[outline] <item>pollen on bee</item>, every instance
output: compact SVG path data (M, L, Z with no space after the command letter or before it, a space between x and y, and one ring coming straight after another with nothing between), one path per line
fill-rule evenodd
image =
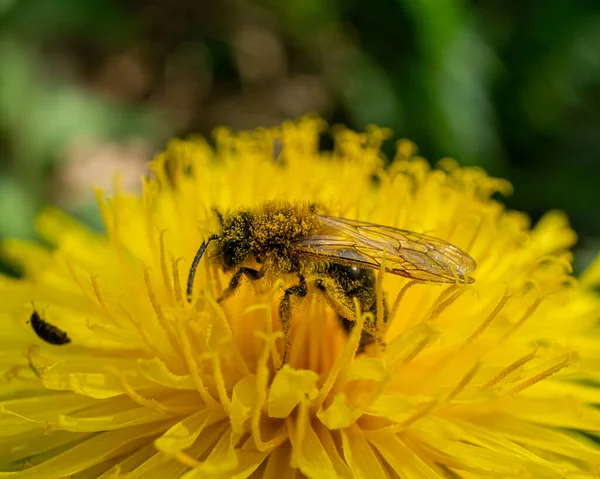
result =
M253 233L255 241L261 243L270 242L274 240L278 241L284 244L289 244L290 239L308 235L315 232L321 224L311 210L309 203L268 202L260 206L255 213L255 227Z

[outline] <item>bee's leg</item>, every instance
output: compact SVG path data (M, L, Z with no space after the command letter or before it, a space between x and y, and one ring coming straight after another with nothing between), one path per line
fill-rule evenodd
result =
M338 275L337 279L325 276L316 280L316 285L322 292L328 303L337 314L343 328L349 333L353 329L356 318L356 314L353 297L357 297L363 312L371 312L376 319L377 315L377 303L373 288L372 295L369 291L369 281L365 282L360 290L348 291L348 283L345 288L340 284L341 280L345 280ZM383 346L385 345L374 322L365 322L363 326L358 351L361 352L365 346L375 341ZM383 301L383 316L384 324L387 320L388 307L384 296Z
M299 274L299 284L286 289L280 303L279 310L279 314L282 327L282 331L284 335L284 351L282 361L283 365L286 363L289 350L291 346L290 332L291 328L291 317L290 300L291 296L305 297L308 291L305 277L301 274Z
M233 276L230 281L228 286L221 297L218 300L219 303L226 299L233 294L240 284L241 278L245 275L248 279L253 281L261 278L265 275L263 271L245 267L240 267Z

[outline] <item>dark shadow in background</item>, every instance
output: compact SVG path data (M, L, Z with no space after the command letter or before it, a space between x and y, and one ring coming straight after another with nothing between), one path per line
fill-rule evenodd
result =
M10 0L0 8L0 237L33 237L32 218L43 203L57 204L94 226L100 224L88 186L99 183L109 187L115 171L123 171L125 186L135 187L147 161L172 137L198 133L209 135L218 124L240 129L279 124L282 120L315 111L331 122L361 129L370 123L391 127L398 136L412 138L431 161L451 155L464 165L478 165L515 183L515 195L504 200L509 207L527 211L535 220L548 209L565 209L580 236L576 265L579 270L593 258L600 246L600 188L600 4L594 1L542 2L387 0L358 1L318 0L225 2L215 0L143 1ZM385 151L391 155L394 141L389 141Z

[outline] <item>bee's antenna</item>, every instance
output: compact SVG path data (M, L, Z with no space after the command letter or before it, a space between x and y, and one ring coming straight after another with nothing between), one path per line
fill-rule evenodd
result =
M188 302L191 302L192 290L197 267L202 257L210 242L219 238L219 235L213 234L206 240L202 243L197 252L192 262L189 272L186 291L186 294Z

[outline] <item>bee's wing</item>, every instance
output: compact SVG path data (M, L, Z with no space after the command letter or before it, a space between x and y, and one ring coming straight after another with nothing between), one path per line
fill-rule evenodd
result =
M327 216L318 216L324 227L321 233L302 238L294 242L294 249L299 253L322 258L329 261L354 265L365 268L379 269L385 258L386 271L399 275L423 281L454 283L472 283L474 280L466 275L475 269L476 263L470 256L458 248L440 239L404 230L359 221Z

